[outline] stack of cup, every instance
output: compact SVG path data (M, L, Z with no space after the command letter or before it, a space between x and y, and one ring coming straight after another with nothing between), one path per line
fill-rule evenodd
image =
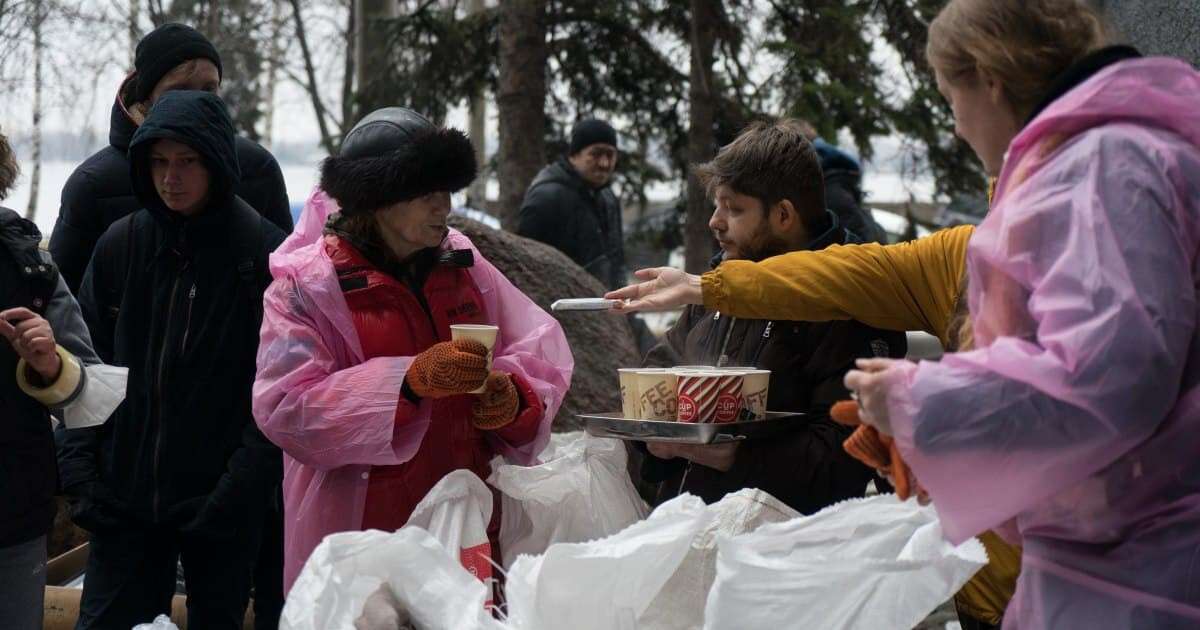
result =
M736 421L739 412L743 377L741 373L730 371L720 371L680 370L678 374L677 405L678 421L690 423L724 423Z
M632 368L618 370L621 388L622 416L628 419L670 421L675 419L676 411L676 377L673 370L658 368L647 368L637 369Z
M670 369L650 368L618 369L622 404L622 418L697 423L723 423L748 420L760 420L765 418L769 384L770 371L751 368L717 368L710 366L682 366Z

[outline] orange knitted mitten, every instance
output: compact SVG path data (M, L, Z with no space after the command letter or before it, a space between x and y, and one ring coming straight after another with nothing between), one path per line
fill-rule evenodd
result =
M488 376L487 347L478 341L461 339L437 343L416 356L409 367L405 377L409 387L416 395L425 398L438 398L467 393L479 388Z
M901 500L907 500L913 491L913 478L911 470L904 461L893 439L880 433L874 427L861 424L857 401L837 401L830 410L831 418L842 425L859 426L843 444L845 451L866 465L890 475L894 484L897 497Z
M482 430L496 430L508 425L515 419L519 408L519 398L517 390L508 374L493 370L486 380L485 391L479 395L473 406L473 413L472 424Z

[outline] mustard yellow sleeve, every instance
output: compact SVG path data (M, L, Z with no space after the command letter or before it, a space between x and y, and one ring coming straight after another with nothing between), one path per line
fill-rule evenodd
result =
M854 319L875 327L894 330L923 330L946 342L946 329L953 314L965 270L966 245L973 230L970 225L943 230L916 241L891 245L867 244L830 247L824 250L792 252L756 263L745 261L728 261L701 277L704 306L738 317L811 321Z

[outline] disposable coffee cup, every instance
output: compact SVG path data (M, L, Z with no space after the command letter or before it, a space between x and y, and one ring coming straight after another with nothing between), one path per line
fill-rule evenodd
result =
M676 397L677 377L674 371L669 369L650 368L637 371L639 418L646 420L673 421L676 417Z
M769 395L770 370L763 370L755 369L743 371L743 382L741 395L743 408L752 420L761 420L766 418L768 393Z
M478 341L487 347L487 368L490 372L492 366L493 352L499 331L498 327L493 325L471 324L454 324L450 326L452 340L467 339ZM469 393L482 393L486 389L485 385Z
M703 365L686 365L682 366L677 366L672 369L678 371L713 371L717 369L715 366Z
M640 418L640 408L638 405L638 398L639 394L638 385L638 369L630 368L618 370L622 407L622 417L628 419L636 419Z
M691 372L685 371L678 374L677 385L677 417L679 422L700 423L724 423L736 421L741 406L740 395L744 378L742 374L726 371Z

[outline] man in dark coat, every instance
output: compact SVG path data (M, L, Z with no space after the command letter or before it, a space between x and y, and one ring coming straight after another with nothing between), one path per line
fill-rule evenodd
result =
M771 369L768 410L807 413L793 432L775 438L714 446L689 446L647 442L641 468L642 484L656 484L655 499L660 503L687 491L711 503L743 488L760 488L803 513L811 513L840 500L862 495L874 473L846 454L841 445L852 431L829 420L830 405L849 396L841 381L858 357L904 356L904 334L873 329L854 321L815 323L784 321L740 320L693 305L644 359L647 366L705 365ZM795 121L784 120L773 124L755 123L710 161L695 170L717 205L709 224L723 251L715 262L732 259L759 260L793 250L816 249L859 240L840 225L837 216L826 209L821 174L815 151ZM764 173L762 164L774 165Z
M9 630L39 630L42 626L47 554L46 539L56 512L55 496L57 480L50 415L77 401L88 385L82 365L98 362L78 305L45 252L39 250L41 235L35 225L8 208L0 208L0 586L0 627ZM17 166L7 138L0 134L0 199L6 195L17 175Z
M837 215L844 226L867 242L887 243L887 235L870 214L870 210L863 205L862 172L859 162L851 155L818 137L810 139L820 161L826 193L826 206Z
M71 291L77 293L86 267L99 238L112 223L140 208L130 180L127 153L130 141L149 109L161 95L173 90L201 90L217 93L221 78L221 62L218 52L202 34L183 24L164 24L145 36L138 44L135 56L135 71L120 85L112 109L108 146L89 157L72 173L63 188L59 215L50 240L50 251ZM292 222L285 185L279 165L267 149L239 135L236 140L236 150L242 174L234 192L286 233L292 231Z
M593 119L579 121L572 129L568 154L543 168L527 190L518 218L517 234L554 246L598 279L609 289L619 288L627 283L620 203L609 187L618 158L616 132L607 122Z
M168 611L174 590L176 559L182 559L188 590L188 626L199 628L241 628L266 508L276 494L281 478L281 453L259 433L250 411L263 292L270 280L266 257L284 238L283 232L234 195L239 172L233 124L221 100L208 92L173 91L159 98L131 140L129 156L133 189L144 208L115 222L100 239L83 281L80 300L99 355L110 363L129 367L127 399L107 423L96 429L71 432L60 448L59 460L64 492L76 498L75 522L93 533L78 628L128 628Z

